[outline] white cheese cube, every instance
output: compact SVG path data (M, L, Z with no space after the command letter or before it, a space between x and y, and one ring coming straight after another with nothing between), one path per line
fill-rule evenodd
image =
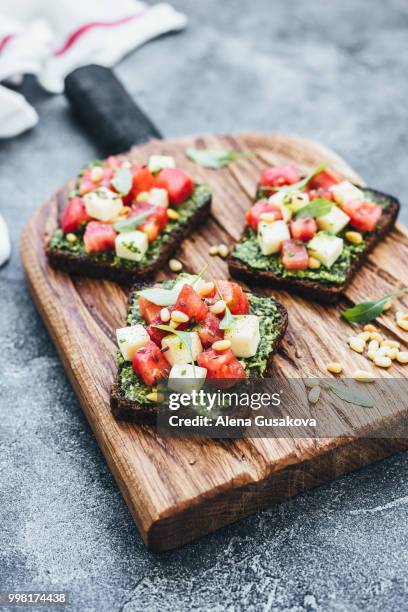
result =
M268 201L273 204L277 206L281 211L283 220L287 223L291 220L292 216L292 211L288 204L287 205L288 199L288 195L285 191L281 190L269 197Z
M309 204L310 198L309 200L309 195L305 192L297 191L293 191L288 193L285 199L285 203L288 208L294 213L298 212L300 210Z
M258 228L258 240L261 250L264 255L270 255L279 252L283 241L290 239L290 234L287 223L281 219L272 223L260 222Z
M135 325L129 326L122 328L116 330L116 334L119 348L124 359L128 361L132 360L135 352L147 344L151 340L144 326L140 324Z
M326 231L332 234L336 234L340 232L350 221L350 217L337 206L333 205L331 209L327 214L320 216L316 219L316 223L320 230Z
M198 356L203 350L203 348L199 336L197 332L186 332L190 335L191 351L191 355L189 349L176 334L171 334L163 338L161 344L163 348L168 347L168 349L163 353L170 365L181 365L191 363L196 360Z
M259 318L255 315L234 315L235 324L231 329L227 329L224 334L224 338L231 341L231 349L235 356L240 357L250 357L255 355L260 341Z
M310 254L320 261L325 267L330 268L342 253L343 249L343 239L336 236L327 234L323 232L319 232L307 245Z
M168 193L166 189L156 188L152 188L149 193L149 196L147 200L150 204L153 204L160 207L167 208L169 204Z
M101 187L95 191L85 194L83 198L86 211L89 216L103 222L107 222L114 219L121 212L123 205L121 197L116 193L104 187Z
M146 233L136 230L133 231L121 233L116 236L115 243L115 250L118 257L138 262L142 259L148 248L148 238Z
M343 205L351 201L358 200L364 200L364 193L358 188L348 181L342 181L341 183L330 186L329 190L331 191L333 195L335 200L338 204Z
M148 162L148 169L152 172L156 172L164 168L172 168L176 167L175 159L171 156L155 155L151 155Z
M207 369L191 364L176 364L172 366L169 376L168 383L169 388L179 393L190 393L193 389L198 390L202 387L205 381L207 373Z

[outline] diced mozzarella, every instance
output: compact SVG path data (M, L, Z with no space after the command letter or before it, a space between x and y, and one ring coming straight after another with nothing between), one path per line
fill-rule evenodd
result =
M164 168L172 168L176 167L175 159L173 157L169 156L155 155L151 155L148 162L148 169L152 172L156 172Z
M260 222L258 228L258 240L261 250L264 255L270 255L279 252L283 241L290 239L290 234L287 223L281 219L272 223Z
M135 352L141 348L149 342L150 338L144 326L140 324L129 326L122 328L116 330L116 334L119 348L124 359L128 361L132 360Z
M176 364L172 366L169 376L168 383L169 388L179 393L187 393L192 391L193 389L198 390L202 387L205 381L207 373L207 369L191 364Z
M125 232L117 235L115 241L115 250L118 257L138 262L142 259L148 248L148 238L146 233L136 230L129 232Z
M336 234L340 232L350 221L350 217L337 206L333 205L328 213L317 218L316 219L316 223L320 230L326 231L332 234Z
M281 190L269 197L268 201L276 206L278 206L281 211L283 220L287 223L291 220L292 216L292 211L286 203L288 194L283 190Z
M358 188L349 181L342 181L341 183L330 186L329 190L331 191L333 195L335 200L338 204L343 205L351 201L358 200L364 200L364 193Z
M167 208L169 204L168 193L166 189L156 188L152 188L149 193L147 201L151 204L165 208Z
M123 207L122 199L118 194L104 187L101 187L95 191L91 192L84 195L83 199L86 211L89 216L100 221L105 222L112 220L119 214Z
M190 335L191 351L191 355L189 348L181 340L177 335L173 334L164 337L161 342L162 348L168 347L168 349L163 353L170 365L181 365L191 363L196 360L196 359L203 349L199 336L197 332L186 332Z
M256 315L234 315L235 325L230 329L225 330L224 338L231 341L231 349L235 356L240 357L250 357L256 354L260 340L259 319Z
M336 236L327 234L323 232L319 232L307 245L310 253L312 255L322 263L325 267L330 268L342 253L343 247L343 239Z

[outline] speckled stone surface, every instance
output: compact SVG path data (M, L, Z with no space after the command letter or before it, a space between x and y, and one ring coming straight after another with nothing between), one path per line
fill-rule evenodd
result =
M0 272L0 589L65 589L71 592L71 609L80 612L227 610L268 610L399 611L407 609L408 533L408 454L402 454L248 518L180 550L158 555L147 552L88 426L47 333L28 294L18 254L19 233L28 217L47 196L97 153L74 123L63 97L50 97L29 82L25 89L41 115L41 124L32 132L0 146L0 208L12 231L13 259ZM376 188L399 195L403 205L402 218L408 224L407 124L408 120L408 3L404 0L331 0L312 0L202 1L174 0L175 5L190 15L190 26L184 33L162 38L145 46L120 64L116 71L165 135L172 136L210 131L278 131L295 133L322 141L337 150Z

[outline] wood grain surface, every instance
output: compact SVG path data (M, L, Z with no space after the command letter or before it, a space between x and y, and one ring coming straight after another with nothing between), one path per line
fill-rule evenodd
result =
M51 335L88 420L147 546L156 552L179 546L268 505L406 448L407 440L353 439L349 436L349 417L340 422L344 436L334 439L259 438L248 440L160 439L150 427L115 421L109 410L109 392L115 373L115 328L123 326L126 315L127 289L110 282L70 277L49 267L43 252L44 242L56 225L58 210L64 205L67 187L51 197L30 219L22 235L21 250L24 268L33 297ZM301 171L307 171L326 158L335 170L346 178L363 184L362 179L338 156L320 145L284 135L245 134L237 136L210 136L151 142L132 150L131 156L144 163L152 152L175 156L179 165L185 167L197 181L207 181L213 193L213 210L210 220L180 246L178 255L187 271L196 272L208 263L207 278L227 277L226 261L208 256L208 245L224 242L231 246L240 237L244 223L244 214L253 197L260 170L268 164L294 163ZM385 294L408 284L408 237L404 228L399 225L368 259L367 266L357 276L338 305L329 307L311 303L283 292L270 291L289 311L289 327L281 350L274 360L275 375L298 378L306 373L325 376L325 363L334 359L343 363L346 377L358 368L367 369L367 359L347 349L345 341L350 332L349 326L338 318L340 311L353 303ZM257 150L257 156L238 160L223 170L206 170L188 161L182 152L189 146ZM389 312L378 322L378 328L388 337L405 342L404 332L396 326L393 314ZM364 428L381 426L381 414L361 409L353 413ZM381 371L378 375L405 377L408 366L393 366L392 371ZM166 268L157 278L171 276ZM401 308L408 307L408 299L401 299Z

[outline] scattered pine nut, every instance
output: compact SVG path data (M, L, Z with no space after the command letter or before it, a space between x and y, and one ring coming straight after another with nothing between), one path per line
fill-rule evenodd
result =
M103 168L100 166L93 166L91 170L90 177L92 182L95 183L99 182L103 177Z
M311 269L319 269L321 265L321 262L317 259L311 256L308 260L308 268Z
M368 351L374 351L376 352L379 348L379 344L377 340L371 340L368 345Z
M375 380L375 376L371 373L367 371L361 370L357 370L353 373L352 378L360 382L372 382Z
M373 361L375 358L377 351L378 350L369 350L367 353L367 358Z
M381 344L383 340L382 335L377 332L372 332L370 335L370 339L373 340L377 340L378 343Z
M218 252L219 254L222 258L226 258L227 257L229 253L229 249L227 245L223 244L220 244L218 248Z
M168 207L167 212L169 219L174 220L178 220L179 218L179 214L176 210L169 208Z
M210 312L217 315L218 314L220 314L225 311L226 305L225 301L223 300L219 300L209 308Z
M370 338L370 332L365 331L358 333L358 337L362 338L366 343Z
M404 364L408 363L408 351L401 351L397 353L396 359L400 364Z
M183 265L179 260L175 259L170 259L169 263L169 267L171 271L176 272L182 271Z
M260 215L260 220L267 223L271 223L275 221L275 214L272 212L265 212Z
M137 195L136 200L137 203L149 201L150 196L149 192L145 191L143 192L141 192Z
M397 324L399 327L405 331L408 331L408 320L402 319L397 319Z
M311 389L320 385L319 380L318 378L310 377L303 380L306 387Z
M394 347L389 347L389 349L388 356L389 356L391 360L395 360L397 357L399 352L398 348Z
M170 322L171 315L169 309L165 307L166 308L162 308L160 312L160 317L162 322L167 323L169 320Z
M152 392L145 396L148 401L155 402L159 402L164 401L164 398L162 394L160 394L157 391L153 392Z
M178 310L175 310L171 312L171 320L177 323L185 323L189 321L189 318L187 314L183 312Z
M376 328L371 324L365 324L363 330L371 333L372 332L376 332Z
M197 291L197 293L201 296L199 297L204 297L208 295L213 291L215 286L213 282L209 281L202 285L201 286Z
M392 361L391 360L388 356L380 355L377 354L374 359L374 364L379 367L386 368L390 367L392 365Z
M170 320L169 325L171 328L176 329L177 329L178 325L179 325L176 321L172 320Z
M77 237L76 235L72 233L68 233L66 236L66 238L69 243L73 243L77 241Z
M335 374L339 374L341 373L343 369L341 364L337 362L331 362L326 365L326 370L331 373Z
M219 340L213 343L211 348L216 351L223 351L229 349L231 346L231 341L227 339L223 340Z
M308 399L311 404L315 404L318 402L321 392L321 387L319 386L315 386L309 391L308 395Z
M346 239L350 242L354 244L360 244L363 240L361 233L354 231L347 231L345 234Z
M219 249L218 245L212 245L209 249L209 254L212 256L218 255Z
M399 349L400 348L400 344L398 341L390 340L385 340L381 343L381 347L386 346Z
M353 336L348 339L348 343L351 349L359 353L363 353L366 343L363 339L357 336Z

